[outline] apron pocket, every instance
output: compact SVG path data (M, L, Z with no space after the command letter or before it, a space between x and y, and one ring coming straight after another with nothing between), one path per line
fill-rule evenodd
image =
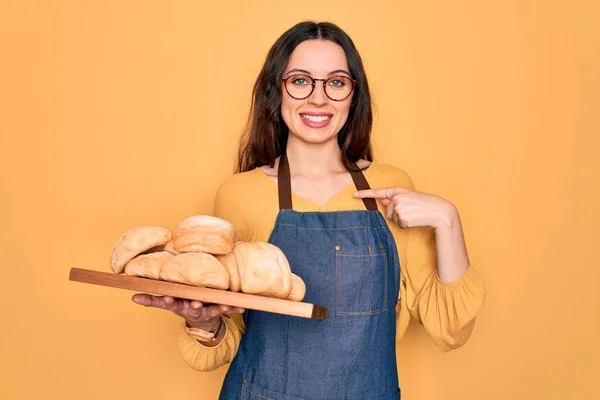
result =
M307 400L305 399L273 391L256 385L251 382L244 380L242 386L241 400Z
M370 315L385 312L387 308L388 276L388 267L387 257L382 244L377 246L362 246L345 249L339 246L335 246L336 254L336 315L348 316L365 315Z

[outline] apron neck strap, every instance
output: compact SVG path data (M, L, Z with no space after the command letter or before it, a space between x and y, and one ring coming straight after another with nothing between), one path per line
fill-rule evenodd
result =
M292 205L291 179L289 165L287 161L286 153L283 153L280 158L278 169L278 181L279 203L279 210L289 209L293 209Z
M351 175L353 181L358 191L359 190L369 190L370 186L365 177L362 171L358 167L355 163L350 163L354 169L349 171ZM378 211L377 201L373 198L363 198L362 200L367 210L372 211Z
M289 164L285 153L283 153L280 158L278 169L278 182L279 204L280 210L288 209L292 209L292 202L291 179ZM357 170L351 170L350 173L357 190L369 190L370 187L364 175L361 170L358 170L357 164L351 163L352 167ZM363 202L369 211L378 211L376 200L372 198L362 198Z

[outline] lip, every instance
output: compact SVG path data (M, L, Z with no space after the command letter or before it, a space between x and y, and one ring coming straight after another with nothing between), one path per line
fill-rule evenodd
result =
M304 115L319 116L333 116L333 114L332 113L322 112L301 112L300 115Z
M305 125L312 128L323 128L329 125L332 120L333 114L325 112L300 112L299 117L304 125ZM304 118L303 119L303 115L312 116L328 116L332 117L326 120L327 121L320 122L310 121Z

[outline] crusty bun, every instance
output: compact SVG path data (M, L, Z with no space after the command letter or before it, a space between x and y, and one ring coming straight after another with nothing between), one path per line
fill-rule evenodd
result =
M125 275L144 277L154 279L160 279L160 272L163 265L171 259L174 255L166 251L156 252L138 255L127 263L124 270Z
M202 252L217 255L222 255L230 253L233 249L235 241L236 232L234 226L229 222L219 218L203 215L188 217L179 224L173 239L173 248L179 252Z
M240 275L238 270L236 258L233 253L229 253L225 255L217 255L216 257L218 261L225 266L229 274L230 278L230 285L229 290L235 292L239 292L241 289L241 284Z
M305 295L306 291L306 287L304 282L299 276L292 273L291 276L291 291L288 297L289 300L296 301L302 301Z
M166 251L174 255L180 254L180 252L176 251L173 246L173 240L170 240L169 242L165 244L164 249L164 251Z
M282 298L287 298L291 291L291 272L289 264L283 252L277 247L271 244L264 242L242 242L237 245L233 252L235 256L238 269L240 276L242 292Z
M220 263L215 257L207 253L195 252L188 252L174 256L162 266L160 273L160 279L167 281L174 282L225 290L229 288L230 284L229 274L225 266Z
M166 228L158 226L142 226L131 229L121 236L112 248L110 263L112 271L116 273L122 273L127 263L136 256L145 252L151 249L165 244L173 238L172 232Z

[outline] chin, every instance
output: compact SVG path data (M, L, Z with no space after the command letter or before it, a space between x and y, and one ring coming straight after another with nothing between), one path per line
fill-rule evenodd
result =
M304 142L312 144L323 144L336 139L337 136L336 133L329 130L327 131L319 131L312 130L308 131L304 131L299 134L295 135L299 139Z

